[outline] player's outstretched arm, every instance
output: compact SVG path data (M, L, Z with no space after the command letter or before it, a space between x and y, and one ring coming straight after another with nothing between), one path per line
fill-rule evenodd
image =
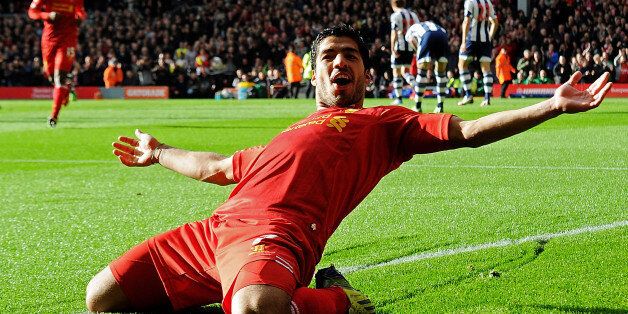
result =
M44 12L42 11L42 7L43 3L40 1L35 0L31 4L27 13L29 17L30 18L34 20L46 20L51 21L51 22L55 20L57 16L57 12Z
M497 141L525 131L545 121L564 113L573 113L584 112L598 107L613 84L608 81L610 74L606 72L585 90L580 90L575 87L583 75L579 72L575 72L568 81L559 87L555 92L553 97L540 103L520 109L500 112L488 115L472 121L465 121L453 116L449 125L449 137L456 147L477 147Z
M123 164L129 167L145 167L153 164L158 163L167 168L181 174L202 181L222 185L226 185L235 183L233 179L232 158L209 152L196 152L179 149L161 143L151 135L141 132L139 129L135 131L136 139L124 136L120 136L117 141L112 144L114 148L113 152Z

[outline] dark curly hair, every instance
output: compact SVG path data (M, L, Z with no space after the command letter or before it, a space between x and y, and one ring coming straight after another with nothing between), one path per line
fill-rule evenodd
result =
M324 39L331 36L338 37L348 37L355 41L362 59L365 70L366 69L370 68L369 50L364 40L361 36L357 30L350 26L345 24L340 24L340 25L328 28L325 29L318 34L313 43L311 49L312 70L316 70L316 61L320 44Z

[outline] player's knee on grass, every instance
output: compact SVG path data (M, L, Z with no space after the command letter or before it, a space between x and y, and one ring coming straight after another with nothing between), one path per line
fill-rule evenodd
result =
M267 285L250 285L237 291L233 297L232 302L232 313L290 313L291 296L281 289Z
M109 267L106 267L93 278L88 284L86 290L86 305L88 310L92 312L107 312L128 309L130 305L130 303L117 283Z

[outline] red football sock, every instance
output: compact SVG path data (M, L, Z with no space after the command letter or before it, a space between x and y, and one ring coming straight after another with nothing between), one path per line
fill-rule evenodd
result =
M66 87L55 87L53 91L53 99L52 112L51 116L53 119L57 119L60 110L64 100L69 94L69 89Z
M346 313L350 307L350 303L348 298L344 291L340 287L336 287L317 289L303 287L296 290L292 298L292 306L297 308L293 313L303 314L326 313Z

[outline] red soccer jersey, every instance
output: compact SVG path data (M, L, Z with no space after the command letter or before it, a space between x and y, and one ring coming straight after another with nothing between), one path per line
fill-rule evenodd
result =
M327 241L344 217L350 213L372 190L384 176L418 153L430 153L451 148L448 139L448 125L451 114L418 114L404 107L386 106L358 110L334 107L318 111L289 127L271 141L267 146L253 148L237 152L233 157L234 180L238 183L227 201L215 211L214 215L229 218L283 218L295 223L310 236L297 240L315 249L314 256L320 257Z
M77 45L78 31L78 20L82 20L86 18L86 14L83 5L83 0L33 0L30 6L28 13L29 17L33 19L40 19L44 20L44 28L42 36L42 45L49 43L60 43L66 46L73 47ZM49 16L51 12L56 12L56 17L54 21L49 21Z

